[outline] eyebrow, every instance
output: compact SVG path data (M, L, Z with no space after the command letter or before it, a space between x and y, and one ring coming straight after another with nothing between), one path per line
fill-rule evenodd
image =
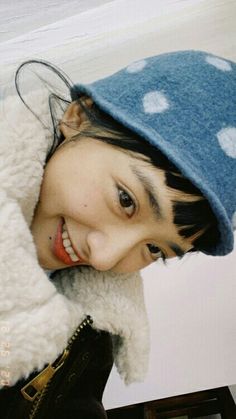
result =
M151 179L150 179L138 170L135 166L131 165L130 166L132 172L141 183L147 196L149 203L150 206L153 212L154 217L158 219L163 218L163 217L159 202L158 203L158 198L156 197L155 188L154 184Z

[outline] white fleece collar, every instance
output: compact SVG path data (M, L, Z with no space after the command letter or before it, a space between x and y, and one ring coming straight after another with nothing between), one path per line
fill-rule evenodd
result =
M24 106L17 96L6 98L1 104L0 117L0 229L1 233L0 244L0 342L6 355L0 357L0 370L8 373L9 384L13 385L21 378L25 378L35 369L41 370L48 363L53 362L62 351L79 323L89 314L93 319L93 327L110 332L115 338L119 335L120 339L114 339L114 353L117 369L126 383L143 379L147 369L149 349L149 340L148 325L144 303L142 280L139 274L120 275L108 272L98 272L90 268L72 268L56 272L53 281L49 279L38 263L32 236L29 228L38 198L42 179L46 154L51 142L51 136L45 132L39 122ZM38 91L30 95L30 101L44 118L49 118L47 93Z

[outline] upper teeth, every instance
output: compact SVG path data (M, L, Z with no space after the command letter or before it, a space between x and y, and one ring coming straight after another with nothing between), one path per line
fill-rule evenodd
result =
M62 232L63 245L65 249L65 250L68 254L72 261L72 262L76 262L80 260L74 252L71 241L70 241L68 233L66 229L66 225L64 223L63 225L63 234Z

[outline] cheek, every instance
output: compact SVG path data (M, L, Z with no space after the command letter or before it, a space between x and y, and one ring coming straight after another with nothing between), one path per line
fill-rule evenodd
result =
M44 211L49 217L58 215L65 216L75 219L81 219L81 222L88 222L88 220L104 221L104 217L109 218L109 207L105 201L111 192L107 185L104 189L104 176L92 173L92 171L83 167L83 162L76 162L76 165L71 163L63 165L61 159L54 159L46 168L41 191L41 199Z
M145 263L139 259L134 259L130 257L127 257L127 259L118 264L112 271L119 273L130 273L134 272L139 271L154 262L147 263L149 262L147 262Z
M149 261L145 258L144 260L143 253L143 249L141 249L138 245L138 247L130 251L117 265L113 270L114 271L120 273L128 273L138 271L153 263L152 259Z
M83 188L70 188L65 191L62 191L60 195L61 197L58 203L58 208L62 216L70 218L79 223L92 227L100 228L107 222L109 222L111 215L109 210L101 194L93 190L88 187L84 186Z

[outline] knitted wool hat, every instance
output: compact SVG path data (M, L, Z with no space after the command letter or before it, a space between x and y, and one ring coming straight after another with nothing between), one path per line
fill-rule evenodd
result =
M135 132L155 146L173 162L183 175L199 188L208 201L217 218L220 235L220 241L212 248L203 249L204 253L215 255L224 255L232 251L234 238L233 229L236 225L236 64L205 52L195 51L180 51L147 58L133 63L125 68L110 76L87 85L76 84L71 91L72 100L82 94L90 96L101 109L118 121Z

